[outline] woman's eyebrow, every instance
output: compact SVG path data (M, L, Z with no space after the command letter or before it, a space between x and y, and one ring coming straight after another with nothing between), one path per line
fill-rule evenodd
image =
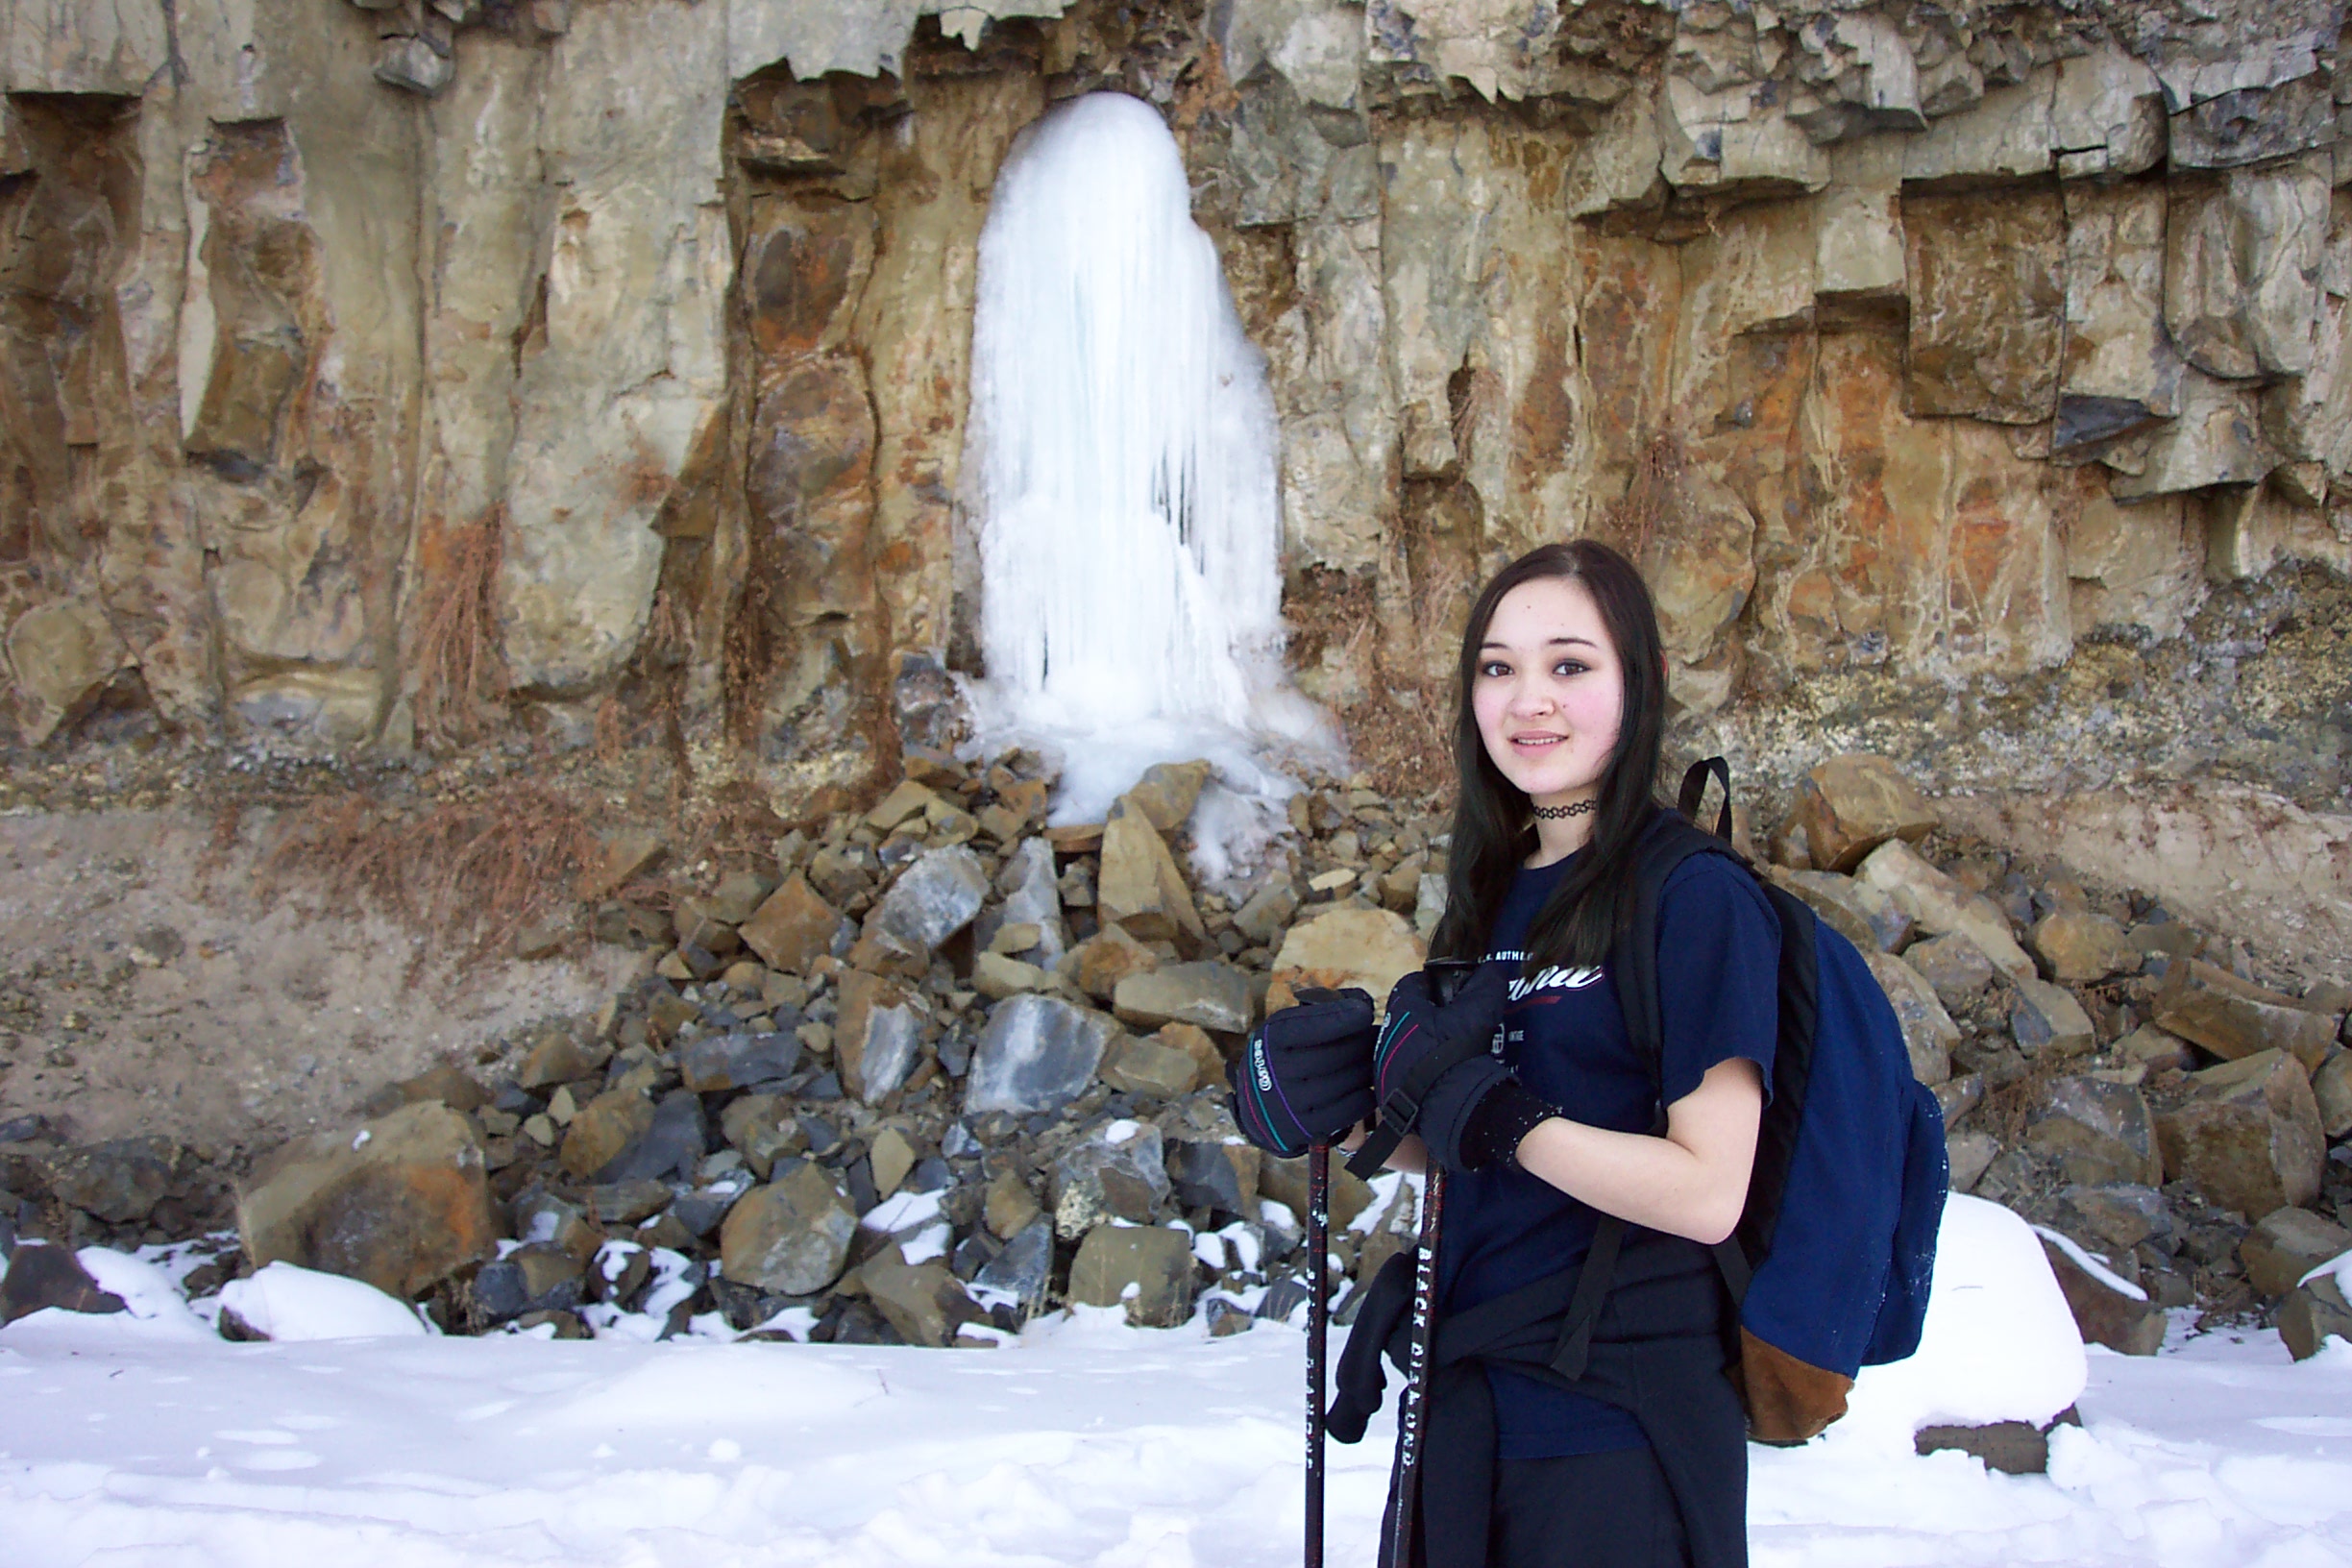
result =
M1545 646L1559 646L1578 645L1596 648L1600 645L1594 640L1572 636L1558 636L1548 639ZM1480 645L1482 651L1490 649L1507 649L1508 645L1488 639Z

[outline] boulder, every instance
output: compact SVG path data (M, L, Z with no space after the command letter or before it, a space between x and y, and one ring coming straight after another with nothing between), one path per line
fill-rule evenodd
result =
M1962 1036L1925 978L1899 958L1872 949L1864 949L1864 956L1893 1009L1901 1028L1914 1077L1924 1086L1944 1083L1951 1074L1950 1051Z
M972 1287L982 1301L1008 1306L1017 1323L1030 1316L1044 1305L1053 1264L1054 1237L1051 1222L1041 1216L1014 1235L999 1253L973 1277Z
M45 1241L20 1240L7 1259L6 1275L0 1275L0 1327L49 1307L79 1313L114 1313L127 1310L124 1300L101 1288L69 1248Z
M675 1051L675 1061L686 1088L699 1093L725 1092L777 1083L789 1078L798 1064L802 1047L794 1034L787 1032L736 1032L700 1038Z
M1024 838L1006 858L995 884L1003 898L999 908L982 915L978 934L992 942L1002 925L1035 924L1039 934L1033 946L1014 950L1005 956L1026 952L1031 962L1050 969L1070 947L1055 869L1053 849L1041 837Z
M857 1229L857 1216L848 1197L837 1188L822 1166L805 1162L778 1181L755 1188L733 1205L721 1231L722 1274L729 1281L774 1294L808 1295L829 1286L841 1274Z
M2119 1183L2155 1188L2168 1172L2160 1154L2157 1128L2143 1094L2135 1088L2087 1077L2066 1077L2053 1080L2026 1133L2026 1145L2058 1162L2071 1183L2088 1188Z
M481 1267L470 1286L475 1309L487 1322L504 1322L529 1311L567 1311L580 1305L585 1296L586 1273L581 1260L551 1242L528 1243Z
M493 1254L502 1232L490 1200L482 1150L467 1118L435 1102L408 1106L350 1132L315 1135L289 1143L258 1164L237 1194L238 1224L245 1256L256 1268L280 1259L309 1269L359 1279L391 1295L410 1299L474 1262Z
M890 1245L864 1265L859 1276L869 1299L908 1344L939 1348L951 1344L963 1324L985 1316L944 1262L931 1261L910 1265L899 1246Z
M2070 1186L2058 1195L2070 1222L2070 1234L2089 1238L2103 1248L2119 1255L2144 1242L2170 1235L2173 1223L2162 1192L2155 1188L2136 1181Z
M1830 926L1865 953L1899 951L1911 935L1912 921L1884 891L1836 872L1791 870L1776 866L1766 868L1773 880L1801 897Z
M1924 978L1948 1012L1966 1012L1982 1000L1997 972L1981 948L1966 936L1956 932L1916 943L1902 950L1901 959Z
M1181 1051L1195 1063L1198 1084L1209 1085L1221 1081L1225 1070L1225 1060L1218 1046L1202 1029L1189 1023L1172 1022L1161 1027L1152 1038L1157 1042Z
M519 1088L528 1090L540 1090L559 1085L582 1081L600 1071L613 1053L609 1041L581 1042L564 1030L552 1029L542 1036L527 1054L514 1080Z
M2187 1181L2216 1206L2250 1215L2266 1215L2280 1208L2307 1204L2318 1193L2326 1149L2309 1079L2297 1058L2273 1048L2191 1075L2192 1093L2183 1104L2156 1117L2166 1179Z
M178 1177L183 1151L169 1139L149 1135L66 1149L50 1157L43 1164L43 1175L54 1197L110 1225L146 1220L158 1203L170 1193Z
M2190 959L2170 967L2152 1006L2153 1020L2161 1027L2231 1061L2276 1048L2291 1052L2308 1071L2320 1066L2336 1039L2333 1019L2304 1008L2297 999L2255 985L2202 960Z
M2097 981L2112 975L2136 973L2142 966L2142 955L2126 941L2122 925L2108 917L2083 912L2060 910L2040 920L2029 933L2029 942L2047 968L2050 979L2063 984Z
M998 1111L1026 1115L1060 1110L1091 1085L1109 1042L1119 1030L1112 1017L1051 996L1026 993L1011 997L993 1007L973 1056L968 1077L965 1109L970 1115Z
M1095 1127L1055 1164L1051 1177L1051 1203L1056 1235L1072 1240L1115 1217L1139 1225L1151 1224L1172 1189L1165 1167L1162 1135L1156 1126L1122 1117Z
M1425 943L1400 916L1384 909L1348 906L1330 909L1290 928L1274 959L1273 973L1294 984L1362 988L1381 1005L1399 978L1422 966L1426 951Z
M1043 1211L1027 1185L1018 1175L1011 1171L1002 1171L991 1182L984 1199L984 1221L990 1233L1002 1240L1009 1240L1037 1221Z
M859 968L842 973L834 1033L834 1057L844 1084L868 1104L877 1103L899 1088L912 1068L919 1050L921 1024L913 997L893 982Z
M1283 940L1297 913L1301 900L1288 875L1277 872L1251 893L1234 916L1234 926L1255 944L1271 947Z
M1154 1099L1175 1099L1190 1092L1199 1081L1199 1067L1193 1057L1181 1049L1154 1041L1122 1036L1107 1052L1100 1073L1104 1082L1119 1091Z
M2062 988L2031 977L2018 976L2011 980L2017 993L2010 1009L2011 1033L2025 1056L2057 1059L2085 1054L2095 1048L2095 1033L2088 1015L2072 994Z
M763 902L738 931L739 938L772 968L792 973L805 973L817 958L835 952L848 923L817 893L803 873L796 871Z
M648 1131L655 1117L655 1104L636 1088L623 1087L605 1090L577 1110L567 1126L558 1163L567 1175L585 1179L606 1168Z
M1950 1186L1952 1190L1965 1192L1972 1189L1994 1159L2001 1152L1999 1142L1990 1134L1974 1129L1948 1132L1947 1140Z
M970 979L971 988L983 997L995 1002L1022 992L1050 989L1055 978L1038 966L992 951L983 951L975 955Z
M1098 914L1105 923L1116 923L1141 941L1174 941L1182 951L1198 952L1210 945L1205 928L1184 879L1166 846L1140 806L1124 797L1114 804L1104 825L1096 892Z
M2281 1208L2261 1218L2239 1246L2239 1255L2245 1267L2247 1281L2265 1296L2284 1296L2313 1270L2352 1250L2352 1232L2301 1208Z
M1893 838L1916 842L1937 826L1941 817L1895 764L1871 753L1850 753L1833 757L1813 769L1799 784L1796 812L1816 871L1851 872L1872 850Z
M1996 967L2013 977L2037 978L2036 965L2016 941L2007 918L1987 898L1971 894L1898 839L1885 843L1866 856L1855 873L1858 880L1884 890L1918 926L1932 936L1956 932L1968 936Z
M1213 771L1211 764L1203 759L1180 763L1164 763L1152 766L1125 796L1160 834L1174 832L1188 820Z
M1160 964L1159 955L1115 923L1073 948L1066 968L1070 980L1088 994L1107 1002L1114 998L1117 985L1128 976L1149 971Z
M1163 967L1120 979L1114 991L1114 1012L1121 1021L1138 1028L1154 1028L1169 1022L1181 1022L1226 1034L1246 1033L1252 1022L1253 1003L1248 977L1238 968L1214 960Z
M2296 1360L2306 1360L2317 1354L2331 1336L2352 1343L2352 1305L2348 1305L2337 1275L2319 1275L2289 1291L2275 1317L2279 1334Z
M1186 1232L1153 1226L1121 1226L1102 1224L1088 1232L1071 1265L1069 1293L1072 1303L1100 1307L1124 1306L1130 1326L1173 1329L1190 1316L1195 1277L1191 1237Z
M2152 1356L2162 1347L2167 1326L2166 1315L2142 1289L2104 1267L2066 1237L2046 1228L2036 1226L2054 1275L2086 1343L2098 1343L2124 1355Z
M1262 1156L1259 1150L1243 1141L1227 1142L1204 1140L1169 1142L1165 1163L1177 1201L1188 1208L1205 1208L1244 1218L1255 1218Z
M866 814L865 821L878 833L887 834L907 821L924 815L929 808L946 804L935 792L923 784L911 779L901 781Z
M870 1150L871 1172L877 1196L885 1198L891 1195L914 1169L919 1158L918 1151L900 1128L892 1126L885 1128L875 1136Z
M2339 1139L2352 1134L2352 1050L2340 1049L2333 1052L2313 1075L2313 1090L2323 1134L2330 1139Z
M607 1164L593 1173L598 1184L612 1184L649 1181L692 1181L708 1148L708 1130L699 1096L690 1089L678 1089L663 1096L638 1135Z
M2143 1066L2151 1072L2173 1068L2188 1070L2196 1065L2195 1053L2189 1043L2150 1024L2141 1026L2115 1044L2112 1054L2123 1063Z
M977 855L964 845L927 850L904 870L868 916L859 940L914 960L927 962L927 954L979 915L989 890L987 874Z

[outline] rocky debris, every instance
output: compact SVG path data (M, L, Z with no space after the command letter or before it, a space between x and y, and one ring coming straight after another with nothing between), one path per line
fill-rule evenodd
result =
M2339 1020L2307 1009L2295 999L2253 984L2210 964L2193 959L2172 967L2154 1003L2153 1020L2167 1030L2226 1059L2240 1059L2275 1048L2291 1052L2308 1071L2318 1066L2336 1041Z
M2046 1474L2048 1464L2048 1433L2059 1425L2080 1425L2076 1412L2070 1408L2048 1424L2039 1428L2023 1421L2003 1421L1975 1426L1930 1426L1920 1429L1914 1435L1915 1452L1922 1456L1941 1451L1964 1452L1980 1459L1989 1469L2014 1475Z
M1198 952L1210 943L1188 888L1160 834L1142 807L1124 796L1113 806L1104 826L1095 901L1101 920L1120 924L1130 935L1142 941L1164 940L1176 942L1180 950Z
M1799 784L1795 816L1803 832L1812 867L1823 871L1851 872L1873 849L1894 838L1915 843L1938 826L1940 816L1900 770L1885 759L1866 752L1832 757L1808 772Z
M1112 822L1042 830L1048 775L1033 757L975 765L909 753L922 794L791 831L750 867L672 863L668 893L632 881L615 892L659 919L658 970L627 985L598 1015L532 1027L500 1057L448 1065L389 1087L371 1103L472 1139L487 1190L478 1241L415 1274L408 1293L452 1331L542 1323L566 1335L603 1331L610 1311L649 1312L673 1330L713 1312L741 1332L861 1343L971 1344L1064 1301L1123 1302L1139 1322L1202 1311L1217 1330L1294 1314L1305 1299L1305 1162L1268 1160L1240 1139L1223 1107L1225 1060L1253 1020L1307 984L1360 984L1377 996L1421 958L1423 894L1447 871L1442 821L1357 782L1318 781L1292 801L1289 834L1230 882L1194 881L1183 797L1130 797ZM2081 1252L2071 1294L2087 1334L2126 1349L2145 1343L2165 1310L2196 1305L2217 1320L2324 1311L2324 1296L2281 1281L2352 1215L2352 1152L2341 1151L2352 1054L2330 1042L2315 1072L2278 1046L2237 1062L2157 1022L2176 992L2291 1011L2336 1031L2348 994L2262 969L2243 944L2183 925L2144 894L2085 888L2071 872L1935 832L1871 849L1852 874L1781 864L1772 871L1867 953L1946 1115L1954 1187L2010 1205ZM157 1147L94 1154L45 1123L0 1127L0 1220L39 1240L132 1242L200 1230L203 1161ZM1374 1214L1372 1188L1334 1171L1335 1291L1351 1292L1414 1234L1411 1188L1397 1188ZM1106 902L1105 857L1150 871L1149 899ZM388 1201L336 1212L366 1227L426 1223ZM131 1213L156 1187L157 1159L173 1174L144 1217ZM621 940L642 942L652 920L632 916Z
M48 1160L46 1172L49 1189L61 1200L112 1225L147 1220L158 1205L179 1186L184 1152L167 1139L146 1136L62 1150Z
M244 1254L254 1268L277 1261L362 1280L388 1294L410 1300L473 1262L494 1254L501 1231L488 1189L483 1151L472 1120L437 1103L421 1103L363 1124L355 1131L317 1135L291 1142L259 1164L237 1193L237 1222Z
M2247 1215L2266 1215L2282 1207L2306 1204L2318 1196L2326 1151L2309 1081L2298 1060L2273 1048L2190 1075L2189 1094L2180 1104L2156 1117L2166 1177L2190 1183L2217 1206Z
M2336 1276L2325 1273L2292 1288L2281 1305L2277 1316L2278 1331L2295 1360L2306 1360L2316 1354L2331 1336L2352 1341L2352 1311Z

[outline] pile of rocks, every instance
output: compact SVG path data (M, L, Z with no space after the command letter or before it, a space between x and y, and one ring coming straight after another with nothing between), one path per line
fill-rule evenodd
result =
M1444 901L1445 838L1433 801L1400 808L1357 781L1320 780L1289 800L1289 828L1257 874L1221 892L1186 873L1206 763L1156 768L1096 825L1044 827L1052 778L1038 757L1017 753L981 766L917 754L907 779L872 809L784 837L769 862L661 894L659 837L616 830L577 889L601 939L646 946L648 972L596 1017L549 1025L468 1070L446 1066L383 1091L360 1126L293 1143L248 1171L234 1191L237 1241L191 1287L279 1259L372 1281L458 1330L541 1325L582 1335L651 1313L669 1331L714 1313L737 1332L846 1342L977 1343L1064 1302L1121 1308L1136 1324L1173 1325L1202 1311L1220 1334L1290 1313L1305 1297L1303 1163L1267 1160L1240 1139L1223 1107L1223 1065L1252 1023L1304 983L1386 986L1416 964ZM2243 948L2185 925L2143 894L2100 892L1939 835L1935 810L1880 758L1848 755L1815 769L1759 860L1864 952L1901 1019L1915 1070L1945 1105L1955 1183L2036 1220L2088 1337L2144 1354L2163 1336L2165 1307L2272 1311L2299 1355L2352 1322L2331 1281L2299 1282L2312 1266L2352 1247L2352 1056L2340 1043L2352 992L2326 983L2294 996L2261 984ZM185 1157L158 1140L59 1148L32 1122L0 1131L0 1212L29 1237L126 1242L198 1230L207 1209ZM1360 1281L1410 1239L1412 1188L1338 1177L1334 1204L1335 1265Z

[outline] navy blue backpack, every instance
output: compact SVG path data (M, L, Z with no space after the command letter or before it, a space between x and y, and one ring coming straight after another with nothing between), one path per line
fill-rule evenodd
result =
M1742 1220L1714 1255L1740 1313L1740 1377L1752 1439L1783 1444L1806 1441L1845 1412L1847 1394L1860 1366L1902 1360L1919 1347L1949 1172L1941 1112L1933 1094L1914 1078L1897 1017L1860 953L1795 895L1760 875L1756 882L1780 920L1779 1025L1772 1086ZM1729 769L1719 756L1692 766L1683 782L1679 816L1662 812L1642 845L1629 924L1610 965L1631 1039L1654 1066L1662 1060L1656 964L1661 891L1674 870L1694 853L1723 854L1755 874L1730 845ZM1624 1222L1605 1218L1587 1264L1595 1298L1605 1292ZM1693 824L1708 777L1721 778L1725 799L1714 834Z

